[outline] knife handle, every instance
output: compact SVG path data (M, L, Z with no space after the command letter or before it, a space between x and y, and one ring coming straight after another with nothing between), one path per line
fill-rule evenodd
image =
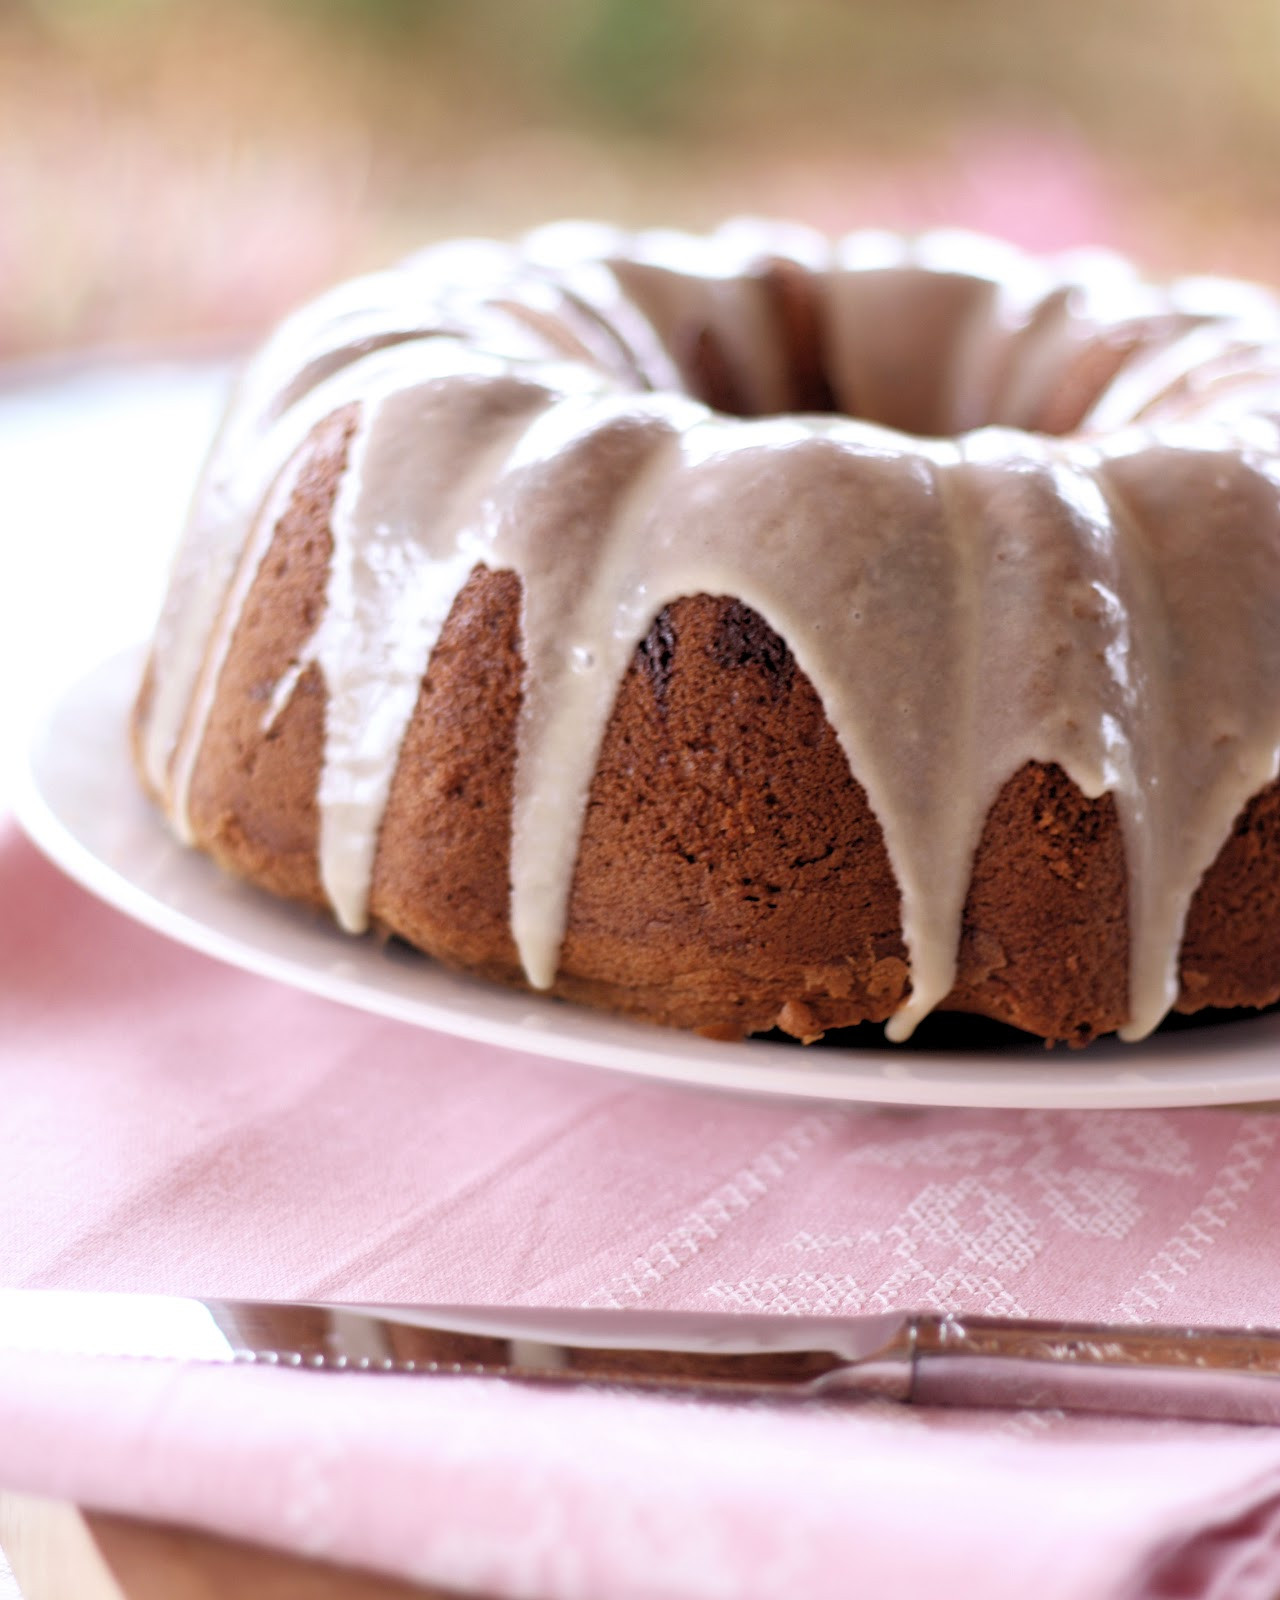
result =
M1273 1331L1110 1327L950 1316L916 1318L910 1399L920 1404L1095 1412L1262 1424L1280 1424L1280 1335Z

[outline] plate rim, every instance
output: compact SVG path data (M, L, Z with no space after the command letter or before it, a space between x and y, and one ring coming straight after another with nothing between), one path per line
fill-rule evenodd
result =
M42 775L42 756L58 721L119 684L137 685L146 646L134 643L99 656L91 667L61 679L34 709L21 736L11 795L12 814L26 835L54 865L100 900L160 935L233 967L370 1014L476 1043L691 1088L829 1104L986 1109L1126 1110L1240 1104L1280 1098L1280 1015L1236 1019L1195 1036L1206 1047L1168 1042L1105 1046L1106 1056L1055 1058L1055 1066L1028 1073L1035 1047L1001 1061L993 1051L906 1053L893 1046L825 1050L808 1064L796 1048L763 1039L728 1045L457 974L414 951L400 959L220 871L213 862L177 841L129 773L139 810L151 812L155 845L208 875L209 898L232 894L263 921L265 944L249 941L163 899L100 854L60 813ZM353 979L270 949L269 929L285 917L296 930L304 922L358 967ZM409 999L358 976L361 956L420 970L422 993ZM127 765L126 707L117 700L115 726L121 765ZM448 996L459 987L468 1000L492 1000L493 1012ZM1238 1035L1226 1051L1213 1049L1214 1034ZM1153 1072L1147 1058L1155 1048L1166 1058ZM758 1059L741 1061L744 1048Z

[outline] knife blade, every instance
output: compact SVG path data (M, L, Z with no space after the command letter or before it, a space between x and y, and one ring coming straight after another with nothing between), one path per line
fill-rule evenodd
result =
M193 1298L71 1291L0 1290L0 1350L270 1366L320 1371L494 1377L516 1381L585 1382L815 1398L870 1396L916 1404L1103 1412L1265 1424L1280 1424L1280 1329L1065 1323L915 1312L849 1317L710 1315L619 1309L370 1306Z

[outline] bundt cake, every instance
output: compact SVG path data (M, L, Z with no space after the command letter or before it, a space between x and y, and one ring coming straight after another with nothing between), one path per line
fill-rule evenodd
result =
M806 1040L857 1021L884 1021L899 1041L933 1008L977 1012L1060 1042L1146 1035L1172 1007L1262 1006L1280 997L1280 306L1262 289L1208 278L1151 286L1114 255L1093 251L1042 261L973 234L859 232L834 244L797 226L739 222L707 238L556 224L513 245L448 243L328 294L284 323L244 372L199 489L138 701L134 737L143 778L184 839L267 891L330 910L344 929L389 931L455 968L720 1037L779 1027Z

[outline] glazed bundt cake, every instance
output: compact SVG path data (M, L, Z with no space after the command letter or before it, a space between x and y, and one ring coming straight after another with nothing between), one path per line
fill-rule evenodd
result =
M857 233L834 244L795 226L738 223L707 239L558 224L518 244L452 243L330 293L286 322L245 371L199 489L137 705L135 737L143 779L184 838L267 891L331 911L353 933L375 926L469 972L727 1038L777 1026L804 1039L870 1019L901 1040L935 1007L980 1013L1054 1040L1145 1036L1172 1007L1262 1006L1280 997L1280 307L1261 289L1203 278L1154 287L1109 253L1037 260L975 235Z

